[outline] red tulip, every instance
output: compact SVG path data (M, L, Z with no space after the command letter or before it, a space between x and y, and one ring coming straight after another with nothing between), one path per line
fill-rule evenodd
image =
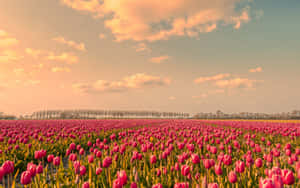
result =
M53 165L55 166L59 166L60 164L60 157L58 156L54 158L53 161Z
M237 181L237 176L235 172L233 171L231 171L228 176L229 182L232 183L236 183Z
M89 182L85 182L82 184L82 188L89 188L90 187Z
M275 188L275 186L272 180L272 179L267 178L265 179L261 179L259 183L259 188Z
M99 167L97 168L96 169L96 174L99 175L102 173L102 169L103 168Z
M120 170L122 171L117 172L117 176L119 180L119 181L122 185L122 186L127 184L127 175L125 170Z
M130 186L130 188L137 188L138 187L136 183L134 182L132 182Z
M187 165L183 165L181 168L181 173L183 176L187 176L190 172L190 167Z
M88 161L89 163L93 163L94 159L94 156L93 155L89 155L88 157Z
M236 161L235 165L236 169L237 172L242 173L244 172L245 168L245 163L241 161Z
M257 158L255 161L255 166L258 168L262 167L262 164L263 162L261 158Z
M21 175L21 177L20 181L21 179L21 184L26 185L30 184L31 182L31 173L29 171L24 171Z
M159 183L154 185L153 184L152 188L163 188L163 186Z
M83 165L81 165L80 168L80 175L83 176L86 174L86 167Z
M222 175L223 171L222 173L222 169L221 164L217 164L216 166L215 164L215 173L218 175Z
M36 172L39 174L43 173L43 167L40 163L36 168Z
M102 166L105 168L108 168L112 163L112 158L111 157L107 157L105 158L104 158L102 162Z
M210 183L209 185L208 183L208 188L219 188L218 184L216 183Z
M195 164L199 164L200 163L200 159L198 155L196 154L192 154L191 157L193 163Z
M54 158L54 155L50 154L49 156L48 154L47 161L50 163L52 163Z
M294 175L292 171L285 169L283 169L281 175L282 173L283 182L284 184L289 185L293 185L295 181Z
M150 158L150 162L151 164L155 164L157 160L155 155L152 155Z

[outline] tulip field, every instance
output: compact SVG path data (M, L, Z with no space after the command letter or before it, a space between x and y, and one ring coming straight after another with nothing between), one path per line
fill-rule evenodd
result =
M248 187L267 188L300 187L300 121L258 121L236 120L211 120L157 119L136 119L116 120L38 120L0 121L0 187L16 187L45 188L49 187L74 188L159 188L239 188Z

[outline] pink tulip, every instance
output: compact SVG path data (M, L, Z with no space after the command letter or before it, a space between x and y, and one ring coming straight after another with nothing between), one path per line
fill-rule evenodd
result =
M183 182L179 183L175 183L174 188L189 188L189 183L187 182Z
M193 163L195 164L199 164L200 163L200 159L198 155L196 154L192 154L191 157Z
M233 171L231 171L228 176L229 182L232 183L236 183L237 181L237 176L235 172Z
M86 167L83 165L81 165L80 168L80 175L83 176L86 174Z
M216 183L210 183L209 185L208 183L208 188L219 188L218 184Z
M60 157L58 156L54 158L53 161L53 165L55 166L59 166L60 164Z
M283 179L283 183L287 185L293 185L295 181L294 175L292 171L285 169L283 170L282 170L281 174Z
M127 178L128 180L127 175L125 170L120 170L122 171L117 172L117 176L119 180L119 181L122 185L123 186L127 184Z
M38 174L44 173L43 172L43 167L40 163L36 168L37 175Z
M152 188L163 188L163 186L159 183L154 185L153 184Z
M222 169L221 164L217 164L216 166L215 164L215 173L218 175L222 175L223 171L222 173Z
M104 158L102 162L102 166L105 168L108 168L112 163L112 158L111 157L107 157L105 158Z
M150 162L151 164L155 164L157 160L155 155L152 155L150 158Z
M24 171L21 175L21 177L20 181L21 179L21 184L26 185L30 184L31 182L31 173L29 171Z
M190 172L190 167L187 165L183 165L181 168L181 173L183 176L187 176Z
M47 159L48 163L52 163L54 158L54 155L50 154L51 155L48 155Z
M236 161L235 165L236 169L237 172L242 173L244 172L245 168L245 163L241 161Z
M102 169L103 168L99 167L97 168L96 169L96 174L99 175L102 173Z
M259 183L259 188L276 188L272 180L273 179L267 178L265 179L261 179Z
M262 164L263 162L261 158L257 158L255 161L255 166L258 168L262 167Z
M89 182L85 182L82 184L82 188L89 188L90 187Z
M93 155L89 155L88 157L88 161L89 163L93 163L94 159L94 156Z
M132 182L130 186L130 188L137 188L138 187L136 183L134 182Z

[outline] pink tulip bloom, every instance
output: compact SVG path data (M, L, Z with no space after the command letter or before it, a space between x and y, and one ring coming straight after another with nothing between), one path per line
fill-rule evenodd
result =
M235 172L233 171L231 171L228 176L229 182L232 183L236 183L237 181L237 176Z
M31 173L28 171L24 171L21 175L21 179L20 180L22 185L27 185L31 183Z

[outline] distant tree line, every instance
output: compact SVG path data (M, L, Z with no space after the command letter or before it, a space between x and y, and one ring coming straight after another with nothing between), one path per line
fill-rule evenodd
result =
M286 112L269 114L265 113L254 113L248 112L234 113L230 114L224 113L221 111L219 110L215 113L199 113L193 116L193 118L198 119L276 119L281 120L296 119L294 120L300 119L300 112L299 110L295 110L291 112Z
M17 119L17 117L13 115L7 115L2 112L0 112L0 120L13 120Z
M117 118L173 118L188 118L190 117L189 113L177 112L168 112L146 111L132 111L110 110L42 110L44 111L39 111L35 112L31 115L26 117L28 119L96 119Z

